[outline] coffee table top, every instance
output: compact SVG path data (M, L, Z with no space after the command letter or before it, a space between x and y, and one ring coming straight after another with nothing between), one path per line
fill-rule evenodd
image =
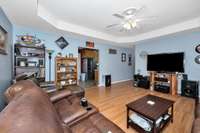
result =
M151 95L147 95L139 99L128 104L127 103L127 107L131 110L144 116L154 121L156 120L168 110L174 103L174 101L169 100L159 97ZM148 101L155 102L153 105L147 103Z

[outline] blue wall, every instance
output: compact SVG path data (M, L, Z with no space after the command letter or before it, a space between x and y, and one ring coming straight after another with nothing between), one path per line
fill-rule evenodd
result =
M133 66L128 66L128 62L122 63L121 60L121 53L123 52L129 54L133 54L133 49L131 48L125 48L113 46L112 44L104 44L96 42L95 43L95 49L99 50L100 76L99 75L100 81L100 85L104 85L104 80L103 75L109 73L112 75L112 81L114 82L124 80L132 79L133 71ZM56 40L62 35L58 33L49 33L42 31L25 27L18 26L14 26L13 31L13 36L15 41L16 39L16 35L26 34L35 35L39 38L43 40L45 40L45 46L49 49L54 49L56 52L53 56L53 60L57 52L63 52L62 53L62 55L65 55L71 53L76 57L78 56L78 47L85 47L85 43L87 40L80 39L69 37L66 35L64 35L65 39L69 42L69 45L63 50L62 50L55 44L55 40ZM117 55L112 55L108 54L108 49L111 48L117 49ZM55 66L54 61L52 61L52 70L53 70L51 79L55 79L55 75L54 66ZM46 60L46 70L47 72L46 75L48 81L48 60Z
M196 30L197 31L189 31L175 34L157 38L149 40L141 41L142 42L137 42L135 48L135 72L137 73L139 69L141 72L141 74L147 75L147 67L146 69L147 63L146 65L147 62L145 58L142 58L138 55L142 52L140 51L145 51L149 54L177 52L184 52L185 54L185 73L188 74L188 78L191 80L200 80L200 65L199 65L194 62L194 58L199 54L195 52L195 49L196 45L200 44L200 32Z
M1 8L0 9L0 24L8 33L8 37L6 45L7 55L2 55L0 54L0 85L0 111L2 110L5 104L4 94L3 96L3 94L5 90L10 84L12 76L12 54L11 50L12 44L12 25L6 16Z

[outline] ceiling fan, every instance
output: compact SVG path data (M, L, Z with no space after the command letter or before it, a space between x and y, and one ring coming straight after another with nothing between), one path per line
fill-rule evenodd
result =
M112 15L122 20L121 23L109 25L105 27L108 29L115 28L120 28L120 32L127 31L132 31L134 29L138 29L140 28L140 24L144 22L149 22L147 21L153 20L156 18L154 17L143 17L141 18L137 16L143 11L145 7L135 8L136 7L133 7L129 8L125 10L121 13L116 13Z

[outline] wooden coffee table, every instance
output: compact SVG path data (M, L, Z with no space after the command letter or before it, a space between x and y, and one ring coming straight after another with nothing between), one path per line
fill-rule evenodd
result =
M151 132L154 133L160 132L169 122L171 120L172 123L173 121L173 109L174 101L169 100L155 96L151 95L148 95L141 98L126 105L127 107L127 127L128 129L130 125L131 126L139 132L142 133L143 133L147 132L140 127L134 123L133 123L129 117L130 110L138 114L144 118L146 118L151 121L152 121L152 128ZM162 126L156 127L156 120L162 116L166 114L167 113L168 113L170 117L165 121L162 121ZM148 101L152 101L156 103L153 105L147 103Z

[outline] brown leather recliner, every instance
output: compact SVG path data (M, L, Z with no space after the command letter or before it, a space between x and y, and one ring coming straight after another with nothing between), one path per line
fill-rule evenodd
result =
M89 115L83 114L80 116L73 116L73 112L76 112L77 110L70 110L67 108L77 108L82 107L78 103L79 101L68 92L62 93L64 94L55 95L54 98L51 98L52 102L50 101L50 97L40 88L31 81L21 81L12 86L6 91L6 95L10 101L8 105L0 114L0 133L108 133L109 131L113 133L125 133L121 129L102 115L97 111ZM63 109L63 112L59 112L59 109ZM69 120L65 121L64 116ZM71 117L71 114L73 117L69 119L68 117ZM68 113L71 111L72 114ZM62 116L61 113L65 114ZM67 115L65 113L67 112Z
M62 126L64 125L57 114L57 113L54 107L51 103L47 95L43 91L30 81L20 81L20 82L15 85L14 85L9 88L9 92L6 92L9 97L10 101L6 108L0 113L0 133L69 133L71 132L69 128L66 126Z

